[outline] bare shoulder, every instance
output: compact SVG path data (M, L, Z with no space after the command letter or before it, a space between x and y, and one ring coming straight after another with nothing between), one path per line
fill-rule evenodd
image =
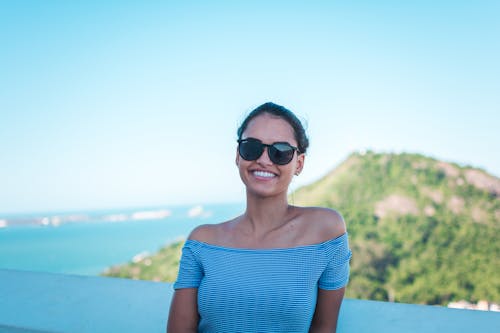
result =
M217 229L217 225L210 224L206 224L204 225L200 225L193 229L188 237L189 240L193 240L210 243L216 237Z
M192 230L188 238L189 239L211 244L217 244L221 243L227 235L228 231L233 220L228 221L216 224L207 224L198 226Z
M346 233L346 224L341 214L337 211L333 209L318 207L304 207L302 210L302 216L309 229L315 237L316 241L320 242L336 238Z

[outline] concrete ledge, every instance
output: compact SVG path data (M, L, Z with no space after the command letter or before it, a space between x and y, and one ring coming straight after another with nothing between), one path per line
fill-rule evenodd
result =
M126 333L165 332L170 300L173 292L171 284L113 278L78 276L8 270L0 270L0 333L8 332L17 333L69 332L110 333L117 332ZM355 332L397 332L417 333L495 332L500 328L500 313L452 309L441 307L345 299L340 314L338 333Z
M113 278L78 276L5 270L0 270L0 333L4 329L18 328L21 333L23 328L31 331L36 330L44 332L87 332L91 333L136 332L165 332L166 322L168 316L169 302L173 290L169 284Z

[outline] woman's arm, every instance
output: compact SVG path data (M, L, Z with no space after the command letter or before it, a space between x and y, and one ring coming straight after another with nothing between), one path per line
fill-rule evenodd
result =
M197 296L198 288L186 288L184 289L179 289L175 291L171 302L167 328L167 333L196 333L198 325L199 318L197 306Z
M319 288L316 307L309 332L310 333L335 333L336 331L337 321L341 304L345 293L345 287L335 290L326 290Z

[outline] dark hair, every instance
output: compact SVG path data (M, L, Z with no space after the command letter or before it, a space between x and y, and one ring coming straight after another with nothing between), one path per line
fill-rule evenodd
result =
M298 153L305 153L309 145L309 140L306 133L305 129L301 122L293 112L284 107L280 105L275 104L271 102L268 102L261 105L249 113L237 131L238 139L241 139L243 134L247 127L250 121L260 115L266 113L275 116L284 120L288 122L293 129L295 138L298 144Z

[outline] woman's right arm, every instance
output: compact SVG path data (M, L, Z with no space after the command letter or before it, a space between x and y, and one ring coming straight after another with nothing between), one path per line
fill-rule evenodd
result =
M197 296L198 288L184 288L175 290L170 307L169 316L167 326L167 333L195 333L197 332L199 317L197 303Z
M183 248L183 251L180 263L178 277L175 285L179 284L182 286L176 289L172 298L167 326L167 333L197 333L199 318L197 301L198 297L198 287L203 275L203 269L197 257L190 248ZM189 235L188 240L195 240L205 242L210 240L211 233L213 229L211 225L202 225L195 228Z

